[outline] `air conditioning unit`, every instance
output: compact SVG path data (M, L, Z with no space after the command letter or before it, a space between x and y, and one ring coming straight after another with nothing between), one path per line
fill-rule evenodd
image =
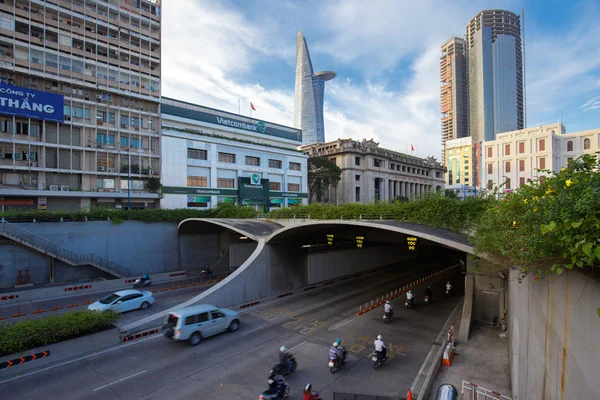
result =
M69 187L66 185L61 185L60 187L61 191L69 191Z
M99 171L105 172L103 171L105 171L105 167L103 166L98 166L97 169Z
M53 191L59 191L59 186L57 185L50 185L49 187L50 189L48 190Z

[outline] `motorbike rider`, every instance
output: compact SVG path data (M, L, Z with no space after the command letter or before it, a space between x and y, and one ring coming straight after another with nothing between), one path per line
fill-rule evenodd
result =
M446 286L446 292L450 293L449 292L451 291L452 287L451 283L449 282L451 281L447 281Z
M393 309L389 300L387 300L384 307L384 311L386 315L389 315L393 310Z
M376 340L374 342L375 350L380 356L382 360L386 360L386 352L387 352L385 344L382 339L383 339L382 335L378 335Z
M283 376L273 373L271 373L268 378L269 389L274 390L278 392L283 392L283 385L285 384L286 380Z
M341 362L345 361L343 359L344 355L343 348L344 347L340 346L341 340L337 339L332 345L329 350L329 359L332 360L340 362Z
M285 365L287 368L287 372L290 373L292 368L293 364L290 358L290 354L287 352L288 350L286 346L282 346L280 349L279 359L281 364Z
M305 387L303 391L303 400L315 400L320 399L320 396L312 391L312 386L309 382Z
M414 305L414 293L413 295L412 290L409 290L406 295L407 297L407 299L411 305Z
M429 299L430 303L432 301L432 297L433 293L431 287L429 286L427 286L425 293L425 294Z
M150 279L148 274L145 271L141 276L140 278L141 282L142 283L143 283L149 280Z

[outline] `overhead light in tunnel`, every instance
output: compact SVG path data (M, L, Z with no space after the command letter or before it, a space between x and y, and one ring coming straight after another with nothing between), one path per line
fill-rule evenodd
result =
M245 240L249 238L245 236L240 236L239 240L240 239L241 240Z
M302 245L301 248L308 248L312 247L312 245Z

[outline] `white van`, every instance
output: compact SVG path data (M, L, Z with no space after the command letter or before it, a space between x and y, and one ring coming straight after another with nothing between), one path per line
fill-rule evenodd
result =
M174 311L165 317L163 329L163 334L170 339L175 340L190 340L191 345L195 345L199 344L201 340L210 336L226 331L237 331L240 325L239 313L235 311L227 309L220 309L211 305L198 305Z

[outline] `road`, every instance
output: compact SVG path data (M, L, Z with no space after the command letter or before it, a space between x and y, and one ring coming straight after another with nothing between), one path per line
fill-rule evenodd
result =
M119 346L110 351L78 359L0 383L1 393L10 393L12 398L79 399L229 399L256 398L266 388L268 371L277 361L279 346L286 345L296 356L300 367L289 379L291 390L290 399L300 399L302 389L308 381L326 399L333 399L332 392L367 393L389 396L405 395L436 337L444 326L446 320L459 301L464 279L459 273L451 277L456 293L452 298L443 297L443 287L446 277L431 284L435 294L433 305L423 305L424 287L416 289L417 308L405 311L402 299L393 300L396 319L386 326L382 321L382 310L378 309L357 317L358 306L429 272L423 266L436 267L430 262L403 267L320 289L247 310L241 317L242 327L236 333L227 333L205 339L196 347L171 341L161 336L153 336ZM350 349L347 366L333 375L328 370L328 349L337 337ZM369 357L373 341L378 333L383 335L391 357L386 365L375 371Z

